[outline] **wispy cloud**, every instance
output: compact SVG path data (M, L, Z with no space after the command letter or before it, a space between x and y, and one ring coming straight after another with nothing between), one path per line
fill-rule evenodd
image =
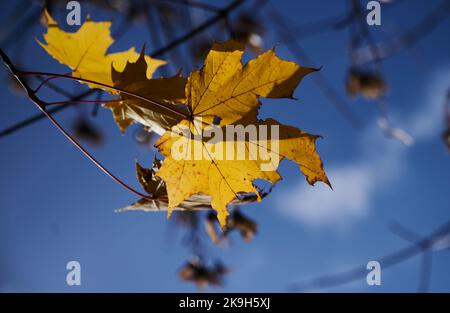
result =
M366 209L369 205L369 196L373 189L372 173L370 169L363 165L358 165L354 166L342 167L333 168L327 171L329 176L333 178L333 191L323 184L319 184L313 188L305 188L305 183L303 180L291 189L281 193L277 200L278 206L288 215L308 224L315 226L327 224L341 223L350 218L357 218L366 214Z

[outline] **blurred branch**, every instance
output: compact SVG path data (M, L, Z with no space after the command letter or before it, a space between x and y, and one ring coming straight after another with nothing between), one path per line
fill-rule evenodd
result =
M46 114L41 112L23 120L15 124L0 131L0 138L5 137L17 131L35 123L36 122L46 118ZM47 110L46 112L49 114L56 114L69 107L76 104L67 104L69 105L55 107ZM79 96L72 97L70 101L74 101L82 99L86 97L95 91L91 89L84 92L78 95Z
M307 22L290 28L291 32L296 34L298 39L302 39L322 33L329 31L338 31L343 29L350 25L355 19L357 15L355 11L352 10L343 14L329 17L310 22ZM405 1L406 0L398 0L383 4L387 6L384 8L383 6L383 13Z
M171 42L165 46L155 51L151 56L154 57L162 55L169 51L175 47L189 40L228 16L233 10L242 4L246 0L235 0L230 4L222 9L214 16L188 32L176 39Z
M447 249L447 246L442 247L442 242L447 241L450 236L450 220L444 224L429 235L430 236L423 237L419 240L412 243L408 246L395 252L375 259L379 261L383 269L391 267L414 257L422 253L432 253L434 250ZM368 272L367 273L366 265L362 265L349 270L335 274L327 275L312 279L291 284L290 289L296 291L316 290L326 288L334 287L342 285L365 278ZM429 269L430 260L424 260L422 266L425 270L425 274L422 272L423 277ZM428 283L421 281L421 289L428 285Z
M388 226L392 233L393 233L404 240L411 243L419 243L421 238L421 235L397 222L395 222Z
M416 26L398 37L386 42L378 43L376 46L380 53L374 56L370 51L371 47L364 47L355 52L355 59L358 64L362 64L374 61L378 59L385 58L417 43L438 26L450 15L450 2L447 0L443 0L440 5L427 16Z
M380 74L382 70L382 65L381 52L379 48L376 44L372 36L367 23L365 13L362 8L360 4L359 0L352 0L353 11L354 17L355 15L357 25L359 26L360 36L366 40L368 44L368 48L370 52L372 58L376 63L376 71ZM354 51L352 51L352 55L353 56ZM354 58L352 57L352 61Z
M400 128L395 126L391 121L388 114L388 102L385 95L386 91L386 83L383 77L383 58L381 58L381 52L374 39L366 21L366 16L359 0L352 0L352 10L355 21L354 29L352 27L352 37L350 41L351 45L351 67L350 71L354 76L349 78L347 84L352 83L352 78L355 78L359 85L359 90L352 91L358 93L362 93L365 97L376 101L379 117L377 123L386 138L397 140L408 146L413 144L414 140L407 132ZM363 41L367 42L369 52L373 61L374 69L368 72L364 72L356 62L355 52ZM348 91L351 90L351 85L347 85ZM368 76L366 80L362 79L364 75Z
M157 47L161 47L162 46L162 42L158 32L156 31L157 27L153 14L154 12L153 8L147 7L149 6L144 6L144 15L147 28L147 31L150 39L153 45ZM161 73L165 76L165 71L164 66L161 70L160 68Z
M425 251L422 255L421 266L420 277L419 281L418 292L428 292L429 288L431 275L432 265L432 253L428 251Z
M339 94L339 93L325 77L321 72L317 72L311 77L323 94L327 97L329 101L333 103L338 110L351 124L356 129L361 129L362 125L362 122L359 117L355 115L348 106L346 102ZM297 38L292 34L283 17L272 3L270 3L271 7L268 11L270 15L270 19L275 23L279 34L287 48L294 56L301 60L301 64L307 63L310 65L314 64L313 60L308 55L298 42Z
M0 38L0 47L4 49L9 43L17 41L20 37L24 35L29 28L32 27L34 22L40 18L41 12L41 8L39 8L30 13L25 19L16 24L10 31L2 34L2 38ZM25 1L28 7L29 5L28 1ZM20 13L23 14L23 12Z
M418 288L418 292L424 292L428 291L431 273L432 261L432 253L425 247L420 246L420 242L421 236L414 231L396 222L390 226L391 231L398 236L408 242L412 243L416 243L422 251L421 267Z
M205 2L201 2L193 0L156 0L158 2L163 3L170 3L182 5L187 6L193 8L203 9L204 10L214 12L218 12L222 10L219 7L209 4ZM155 0L151 0L151 1L155 1Z
M444 142L449 150L450 152L450 87L447 91L446 97L444 103L444 130L442 134L442 138Z

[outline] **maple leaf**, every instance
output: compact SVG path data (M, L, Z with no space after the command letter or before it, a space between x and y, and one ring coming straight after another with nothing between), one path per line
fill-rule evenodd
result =
M164 182L158 177L155 175L161 166L161 160L155 158L153 165L151 169L147 169L143 167L138 163L136 161L136 171L138 179L140 183L143 187L145 191L146 191L150 194L155 198L159 198L163 195L167 194Z
M115 64L112 65L111 73L114 86L140 97L132 96L127 93L119 92L122 100L118 103L108 103L103 106L112 110L113 116L121 131L123 133L127 127L136 122L148 127L153 131L160 134L169 129L181 121L183 115L187 115L188 113L185 105L179 105L185 101L185 91L186 79L178 74L170 78L148 79L147 73L148 71L148 65L144 52L143 48L140 57L134 62L128 61L122 70L117 70Z
M153 200L141 199L126 207L117 210L117 212L132 211L143 211L147 212L164 211L168 211L168 197L166 187L164 181L156 175L163 162L155 157L152 167L148 169L143 167L138 163L136 163L136 172L138 180L145 191L152 195ZM189 211L208 210L212 209L211 204L211 197L203 194L195 194L181 202L173 210L182 211ZM235 199L230 203L233 205L241 205L257 201L257 196L252 193L243 195L239 199ZM271 192L271 188L267 191L260 191L260 197L263 198Z
M89 80L108 85L112 85L111 70L111 64L113 64L116 70L121 71L125 68L127 61L136 61L139 55L133 47L126 51L114 53L107 53L107 51L114 41L110 34L111 22L94 22L88 19L76 32L66 32L60 29L56 21L49 14L46 9L44 13L48 28L46 34L44 34L45 43L38 42L49 54L61 63L68 66L72 69L72 76ZM159 66L166 64L163 60L154 59L148 56L144 56L147 64L146 76L150 78ZM91 83L87 83L90 88L99 88L106 89L113 94L114 92L102 86Z
M168 217L175 207L184 200L194 194L205 194L211 196L211 205L216 211L221 227L225 227L228 214L226 207L233 199L239 198L240 193L254 193L258 196L259 192L253 181L257 179L263 179L275 184L281 177L277 171L279 161L285 158L295 161L310 184L320 181L330 184L315 146L315 142L318 136L308 134L294 127L282 125L272 119L257 121L258 109L260 105L259 97L274 98L290 97L304 75L315 71L278 58L272 49L243 66L241 62L243 46L233 41L214 45L206 58L205 64L201 70L194 70L189 77L186 87L186 103L191 114L192 119L184 119L163 135L155 145L165 157L164 163L156 174L164 180L169 198ZM204 140L203 132L212 126L218 117L220 121L213 133L222 131L231 125L254 126L260 136L260 126L278 126L279 134L271 133L257 142L244 138L233 140L214 138L213 142ZM254 147L266 147L267 155L251 155ZM202 158L196 157L195 145L200 141L201 152L206 151ZM245 157L238 155L239 147L243 143L245 147ZM225 150L232 155L226 158L215 157ZM182 156L173 154L179 149Z
M244 50L244 44L231 40L221 44L214 44L205 61L204 67L200 71L194 70L189 77L186 93L193 115L197 117L202 117L204 122L212 123L215 116L221 116L223 124L230 124L236 122L254 121L257 116L257 110L260 105L259 96L270 98L290 98L295 88L303 77L317 69L298 66L297 64L279 59L273 49L260 55L243 66L241 60Z

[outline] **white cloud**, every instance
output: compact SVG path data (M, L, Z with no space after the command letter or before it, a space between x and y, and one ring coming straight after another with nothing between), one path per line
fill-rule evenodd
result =
M373 188L372 173L366 166L350 166L345 168L334 168L327 171L328 175L333 178L332 182L334 191L324 184L318 184L312 188L305 188L305 184L304 179L290 190L287 190L280 195L277 202L278 206L291 216L305 223L315 226L326 224L342 223L349 218L358 218L364 215L369 205L369 197Z

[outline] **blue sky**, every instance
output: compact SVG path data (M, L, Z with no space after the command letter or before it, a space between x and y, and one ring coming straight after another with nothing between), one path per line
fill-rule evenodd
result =
M350 269L405 247L410 244L390 231L389 225L396 221L425 236L449 219L450 156L441 139L444 123L442 114L444 98L450 85L450 20L448 19L414 47L385 59L383 67L389 87L388 98L391 120L414 138L414 144L410 146L385 138L377 124L377 112L374 103L358 99L347 101L364 122L363 130L355 130L322 94L310 77L305 78L294 94L298 100L264 100L260 117L272 117L282 122L322 136L318 148L334 190L322 185L309 186L294 163L284 161L279 169L283 179L263 202L244 206L242 211L259 223L259 232L251 243L244 242L234 233L230 247L221 249L207 243L208 254L233 268L222 287L207 291L287 291L291 283ZM196 291L196 286L179 281L177 271L191 253L182 243L183 229L178 229L172 220L167 221L164 214L139 212L115 213L115 209L128 205L137 199L96 168L47 121L43 120L0 141L0 291L147 291L151 292ZM344 97L344 83L349 65L348 48L348 31L330 32L306 38L300 42L316 64L306 64L290 54L278 34L269 32L265 40L266 49L275 46L280 57L312 66L322 66L322 73ZM107 136L102 147L89 147L105 165L125 181L139 189L134 170L135 159L150 166L155 150L137 147L131 129L122 137L108 110L101 110L93 121ZM324 291L416 292L420 275L420 256L387 269L382 269L382 286L368 287L364 279ZM376 40L384 40L411 28L436 6L439 1L406 1L382 14L382 25L371 29ZM64 73L67 69L49 56L34 40L42 38L44 27L37 25L26 34L19 48L6 47L11 59L25 69ZM283 1L277 1L278 8L292 26L346 12L346 1ZM2 129L36 113L35 107L26 98L13 94L8 87L7 71L2 66L0 73L3 83L0 87L2 110L0 125ZM433 252L430 291L450 291L449 252L442 250ZM143 23L137 22L112 48L117 51L133 46L140 47L146 42L148 51L154 50ZM71 260L80 261L82 269L82 286L72 287L66 285L66 263ZM85 4L81 0L83 16L90 14L93 20L105 20L114 16ZM74 122L77 110L72 108L57 116L58 120L69 126ZM20 21L11 17L11 2L0 11L1 21L11 20L11 27ZM81 89L80 85L70 82L63 85L70 90ZM65 10L60 8L55 17L61 21ZM43 92L43 97L54 98L54 94ZM120 24L120 18L115 18L113 28ZM199 24L204 16L198 13Z

